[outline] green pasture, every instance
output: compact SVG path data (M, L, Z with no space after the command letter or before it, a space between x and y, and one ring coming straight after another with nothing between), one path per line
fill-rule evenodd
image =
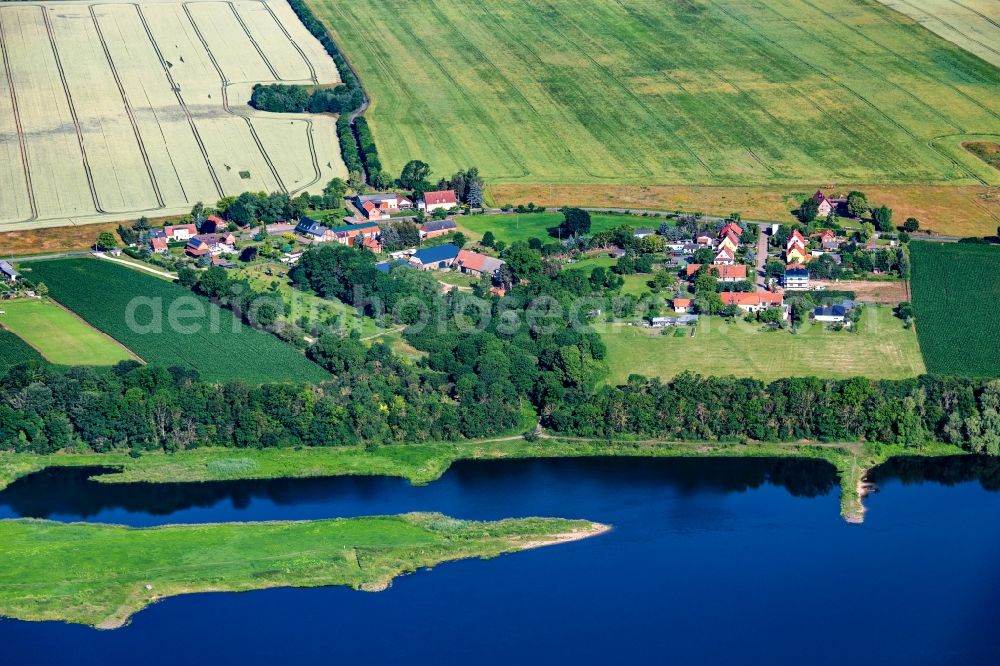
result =
M49 361L58 365L109 366L135 357L114 340L95 329L81 319L52 302L34 298L0 302L0 326L15 334L34 348Z

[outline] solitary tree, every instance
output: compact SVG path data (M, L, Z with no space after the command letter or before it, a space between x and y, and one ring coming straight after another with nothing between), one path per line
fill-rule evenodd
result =
M919 221L913 217L908 217L902 226L905 232L912 233L919 229Z
M869 206L865 193L858 191L853 191L848 194L846 206L848 212L853 218L862 217L868 210Z
M455 232L452 236L451 242L456 246L461 249L467 244L468 240L465 234L461 232Z
M576 236L589 233L591 226L591 220L589 212L579 208L563 208L564 221L559 226L565 236Z
M882 232L892 231L892 210L884 205L872 209L872 218L877 229Z
M103 231L98 236L95 243L95 248L99 251L106 251L115 249L118 246L114 236L110 231Z
M424 185L431 172L430 166L425 162L418 160L411 160L404 166L399 179L399 183L402 188L413 190L421 189Z
M345 196L347 189L347 183L342 179L338 177L329 181L323 190L323 195L338 201Z
M478 208L484 206L484 198L481 184L478 180L474 180L469 184L467 202L470 206Z
M34 291L39 297L44 298L48 296L49 292L47 285L43 282L39 282L35 287Z
M797 212L797 216L799 220L806 224L808 224L815 220L818 214L818 202L814 199L810 197L802 201Z
M481 243L484 247L493 247L496 241L494 233L489 230L484 233Z

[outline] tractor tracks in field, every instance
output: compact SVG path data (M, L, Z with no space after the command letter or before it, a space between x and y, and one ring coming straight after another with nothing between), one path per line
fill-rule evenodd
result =
M227 113L244 121L257 148L281 191L287 194L288 190L284 184L271 158L264 147L250 119L246 116L238 113L231 108L228 101L228 93L227 88L230 83L209 46L207 41L191 13L188 3L183 3L183 10L195 34L202 45L208 57L220 78L223 108ZM258 50L259 46L250 38Z
M164 72L173 93L189 125L219 197L223 198L225 194L217 174L210 160L203 140L198 130L193 117L183 98L179 86L174 79L160 48L153 35L143 11L138 3L132 3L143 26L145 32L154 50Z
M81 155L83 167L89 190L95 209L98 213L105 213L109 212L102 208L98 196L92 170L89 163L82 129L62 63L47 9L45 6L39 6L43 22L63 90L74 127Z
M310 75L310 79L316 86L319 83L315 68L312 62L307 56L302 48L289 32L284 24L274 12L266 0L260 0L260 3L264 8L292 46L298 52L309 71ZM231 6L234 3L230 2Z
M98 20L94 5L89 5L88 9L97 35L123 104L144 163L158 205L157 208L161 209L165 207L165 203L135 116L135 112L128 98L117 68L113 60L104 35Z
M12 106L12 113L18 139L20 157L25 178L26 191L31 215L26 219L18 221L20 223L38 220L38 213L31 175L31 171L27 153L27 148L17 100L16 92L11 71L4 32L3 13L0 11L0 58L3 64Z

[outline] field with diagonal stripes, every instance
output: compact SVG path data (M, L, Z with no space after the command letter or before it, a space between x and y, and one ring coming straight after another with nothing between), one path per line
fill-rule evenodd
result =
M476 164L492 184L590 183L612 189L617 184L785 185L794 183L1000 185L1000 174L961 149L964 136L1000 135L1000 70L881 3L870 0L548 0L533 2L502 0L308 0L359 73L374 102L368 115L385 165L394 174L412 157L428 161L439 176Z

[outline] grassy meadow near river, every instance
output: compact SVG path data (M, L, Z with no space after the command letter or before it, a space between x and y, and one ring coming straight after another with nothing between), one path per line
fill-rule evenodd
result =
M123 625L131 615L157 600L181 594L212 591L243 591L282 586L305 587L341 585L368 591L384 590L396 576L451 560L477 557L482 558L594 536L609 528L591 521L544 518L511 519L492 522L459 521L439 514L407 514L403 515L293 522L178 525L140 529L121 526L29 520L0 520L0 535L4 565L0 570L0 615L27 620L58 620L112 629Z

